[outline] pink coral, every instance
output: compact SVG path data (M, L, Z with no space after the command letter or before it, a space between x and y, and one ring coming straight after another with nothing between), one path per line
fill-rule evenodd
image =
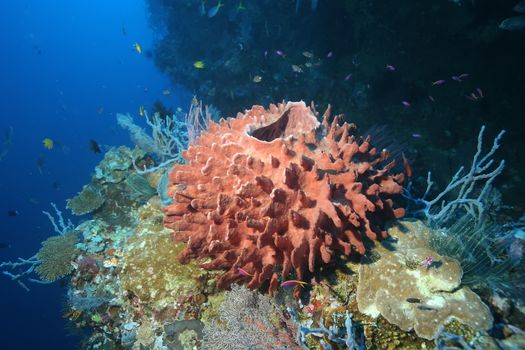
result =
M174 230L174 239L188 244L179 257L183 263L195 258L213 258L202 267L213 269L229 269L218 280L218 287L227 287L232 283L251 277L247 287L257 288L269 280L269 292L275 291L279 283L278 271L285 280L293 269L296 279L305 279L308 272L313 273L318 264L331 262L338 254L350 255L354 251L360 254L365 252L364 239L374 240L385 238L387 234L383 227L385 220L402 217L405 211L401 208L394 208L393 197L402 192L403 174L390 175L395 161L388 162L389 153L385 150L379 151L371 146L369 137L363 139L353 135L356 125L345 123L339 127L340 115L329 124L330 108L324 113L322 123L317 120L318 113L301 102L273 105L267 110L260 106L254 106L244 114L218 123L210 123L209 127L183 155L187 163L174 166L169 178L168 194L175 201L165 208L165 226Z

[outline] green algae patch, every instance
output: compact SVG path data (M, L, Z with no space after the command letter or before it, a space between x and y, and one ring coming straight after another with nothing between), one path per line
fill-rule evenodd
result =
M162 216L162 212L156 210L147 204L139 213L142 218L147 216L148 220L141 220L128 240L122 257L123 267L120 275L123 289L136 295L142 302L150 304L151 309L160 310L168 306L172 307L183 302L185 297L198 294L202 288L201 281L206 272L198 266L198 262L191 262L187 264L180 264L176 256L184 249L184 244L176 244L171 235L171 231L163 228L161 222L157 217Z

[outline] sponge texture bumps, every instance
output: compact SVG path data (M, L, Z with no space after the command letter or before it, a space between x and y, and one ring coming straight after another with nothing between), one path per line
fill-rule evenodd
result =
M165 226L174 230L175 240L187 243L187 248L178 256L183 263L195 258L212 258L211 262L204 264L204 268L229 270L218 279L218 287L226 287L235 282L249 279L248 287L257 288L268 280L270 293L279 285L278 271L285 278L304 279L314 272L318 264L329 263L339 254L365 253L364 241L385 238L387 234L383 226L385 220L404 216L404 209L394 207L393 198L402 192L403 174L391 175L394 164L386 150L379 151L371 145L370 137L364 138L354 136L355 125L344 123L340 127L338 115L329 123L330 109L323 115L322 122L318 122L318 112L301 102L271 105L268 110L258 105L234 118L210 123L209 127L183 155L187 163L174 166L169 177L168 194L174 201L165 208Z

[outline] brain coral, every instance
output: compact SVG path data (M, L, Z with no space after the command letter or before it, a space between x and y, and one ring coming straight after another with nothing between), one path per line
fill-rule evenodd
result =
M166 227L173 229L175 239L188 244L178 257L183 263L195 258L212 258L211 262L201 265L210 269L228 269L216 283L221 288L250 277L248 287L257 288L269 279L269 291L274 293L279 283L279 271L285 280L293 269L295 279L304 279L321 263L328 263L340 254L348 255L354 251L363 255L365 249L364 240L385 238L387 234L383 226L385 220L404 216L404 208L394 208L393 197L402 191L403 174L391 175L390 171L396 163L388 161L389 155L386 150L380 151L372 147L370 138L354 137L355 125L346 123L339 127L339 115L329 124L330 107L323 116L322 123L317 120L318 113L301 102L272 105L266 110L258 105L234 118L210 123L209 128L182 154L188 163L174 166L169 177L168 194L174 201L164 208Z

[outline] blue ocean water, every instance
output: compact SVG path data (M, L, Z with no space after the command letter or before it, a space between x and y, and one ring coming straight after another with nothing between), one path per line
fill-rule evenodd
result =
M38 250L42 241L53 234L53 228L41 210L51 210L49 203L54 201L61 210L65 208L65 199L74 196L90 178L95 165L102 159L101 155L90 152L88 143L90 139L96 140L104 151L111 146L131 143L128 136L116 123L115 113L119 112L137 114L140 105L150 105L159 98L168 106L175 107L188 101L184 93L175 90L168 96L162 96L161 91L169 87L167 78L160 73L145 53L152 48L153 34L148 24L148 14L144 1L97 0L84 2L63 0L43 1L21 1L1 1L0 41L2 46L0 58L1 133L13 131L12 143L7 154L0 162L0 211L1 215L0 242L11 246L0 250L0 261L14 260L18 257L29 257ZM31 292L27 292L3 276L0 282L0 348L5 349L66 349L77 348L79 338L64 332L65 323L61 316L66 289L57 284L45 285L30 284ZM56 144L52 150L45 149L42 144L43 138L52 138ZM139 43L145 52L140 56L133 47L135 42ZM16 210L20 215L13 217L6 215L9 210ZM39 159L43 162L41 174L38 169L37 163Z

